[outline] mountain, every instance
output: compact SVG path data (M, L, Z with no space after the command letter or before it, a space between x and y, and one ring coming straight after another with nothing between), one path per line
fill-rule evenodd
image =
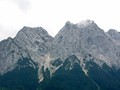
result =
M33 28L27 27L23 27L22 30L20 30L14 39L17 44L24 49L28 51L28 52L32 58L37 60L38 58L38 61L40 57L38 57L41 56L43 56L48 52L52 45L53 37L52 37L48 34L46 30L45 30L41 27ZM38 56L34 56L36 55L38 55L38 54L40 55ZM33 56L33 52L34 54Z
M25 84L25 80L26 80L26 83L31 81L28 80L29 78L32 82L34 79L34 78L39 79L38 82L36 79L35 83L38 83L40 79L41 79L43 78L41 73L41 69L42 65L47 61L44 59L52 44L52 42L53 38L47 33L47 31L40 27L35 28L27 27L23 27L18 33L15 38L9 38L1 42L0 43L0 74L3 75L0 79L1 79L0 85L2 84L3 86L11 88L15 88L10 84L15 83L17 83L16 88L23 88L25 89L26 90L28 89L29 90L30 88L24 88L23 85L22 83L24 83L26 86L27 84ZM21 65L22 62L24 64L24 66L22 66ZM33 80L32 80L31 76L33 76ZM25 78L28 77L27 81ZM19 80L20 79L20 82L18 82ZM9 83L10 85L7 84ZM19 63L20 61L21 63ZM19 76L20 78L18 78ZM30 85L28 86L30 87Z
M85 64L86 64L85 66L86 74L85 72L80 64L81 63L79 59L75 56L73 55L64 60L64 64L59 67L51 78L47 78L49 75L48 71L46 70L48 72L44 72L46 73L44 76L44 80L40 83L39 90L67 90L65 89L70 90L119 90L120 86L120 82L117 77L116 74L115 70L104 63L102 66L102 67L95 63L93 59L95 58L88 59L90 60L88 61L85 60L89 58L85 58L84 56ZM87 57L91 57L89 54ZM117 75L120 75L120 74L117 73Z
M9 71L10 71L15 68L16 64L18 60L24 57L28 57L28 54L24 51L26 50L24 50L16 44L16 43L13 39L9 37L9 38L0 42L0 74L3 74Z
M26 26L21 29L14 38L9 38L0 42L0 90L56 90L119 90L120 86L120 33L115 30L112 29L107 32L103 32L105 31L99 27L94 21L90 20L86 20L84 21L79 22L81 23L74 24L69 21L67 21L63 28L62 28L54 38L53 37L49 35L45 29L41 27L36 27L32 28L30 27L26 27Z
M113 29L110 29L107 33L113 40L117 45L120 45L120 32L117 31Z
M38 76L38 69L37 64L33 62L30 58L22 58L21 60L20 58L16 64L16 67L12 70L4 74L5 75L0 76L0 88L1 86L0 90L4 90L3 87L8 88L7 90L35 90L37 87L39 81Z
M104 61L110 66L114 65L119 67L120 62L119 57L115 54L118 54L120 50L120 49L107 34L94 23L94 21L86 20L87 21L83 21L77 24L73 24L69 22L68 21L65 25L55 37L53 43L53 48L54 50L52 52L54 57L58 57L65 58L71 55L72 54L74 54L80 58L80 56L83 52L85 53L89 53L98 58Z

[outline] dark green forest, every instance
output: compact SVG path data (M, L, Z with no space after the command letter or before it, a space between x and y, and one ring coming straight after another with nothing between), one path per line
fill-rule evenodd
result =
M0 76L0 90L119 90L120 88L120 70L116 70L113 66L113 68L111 68L105 64L101 67L95 63L94 64L93 60L89 61L86 62L86 67L84 68L88 70L87 76L84 72L78 61L79 61L76 56L73 55L66 59L62 66L54 73L52 77L50 77L50 72L48 68L45 70L44 71L44 66L42 67L42 71L44 78L42 82L38 83L39 82L38 77L38 69L36 66L36 68L29 66L30 60L34 65L38 66L37 65L36 63L32 62L32 60L27 58L22 59L24 60L19 60L18 65L15 69L5 74ZM57 66L62 63L59 58L57 62L56 60L53 64L53 65ZM71 68L72 66L72 70Z

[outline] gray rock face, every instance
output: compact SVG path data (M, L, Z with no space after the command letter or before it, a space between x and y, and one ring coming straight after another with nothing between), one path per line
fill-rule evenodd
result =
M27 27L23 27L18 33L15 38L11 39L13 38L8 38L8 39L1 42L0 43L0 74L2 74L6 72L10 71L16 67L16 63L17 63L19 59L24 58L30 58L36 63L39 65L39 69L38 74L41 74L40 70L43 65L48 65L46 64L45 64L47 59L46 59L47 57L46 56L52 45L53 38L47 33L47 31L40 27L35 28ZM40 75L41 77L38 77L41 79L42 78L42 75Z
M38 63L39 67L38 76L39 74L39 79L42 80L43 78L41 70L42 66L48 67L49 65L48 66L49 61L48 61L49 59L47 55L49 51L51 48L53 40L53 37L52 37L48 34L46 30L41 27L34 28L28 27L23 27L22 30L20 30L14 39L16 43L26 51L34 62Z
M21 47L28 52L32 59L36 61L37 62L39 62L42 56L43 58L46 53L47 55L47 53L50 49L52 45L53 38L47 33L47 31L40 27L34 28L27 27L23 27L23 29L19 31L14 40L15 40L16 43Z
M12 70L13 68L14 70L14 66L15 67L17 62L20 58L27 57L28 57L28 54L21 48L16 44L12 38L7 38L9 39L4 40L1 42L0 43L0 74L3 74L7 72Z
M65 25L55 37L53 42L52 53L53 57L59 58L57 57L63 58L63 60L67 57L71 55L75 55L79 58L83 56L86 53L88 53L99 59L103 60L104 61L110 66L114 65L116 66L120 66L119 63L120 65L119 55L116 54L118 54L120 50L119 48L109 36L101 29L93 22L95 21L88 20L84 21L83 21L77 24L73 24L69 22L68 21Z
M117 45L120 45L120 32L117 31L113 29L111 29L107 32L108 36L109 34L110 36Z

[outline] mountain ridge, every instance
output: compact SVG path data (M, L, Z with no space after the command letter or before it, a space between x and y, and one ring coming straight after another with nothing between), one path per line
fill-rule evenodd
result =
M54 38L48 34L46 30L44 28L40 27L33 27L33 28L25 26L19 31L15 38L9 38L0 42L0 79L3 80L11 80L10 83L16 83L18 86L14 87L15 86L9 86L7 82L4 82L3 88L4 87L6 87L6 85L13 90L16 89L25 90L29 90L27 86L26 85L28 85L28 83L21 79L18 83L11 74L12 75L20 73L23 76L20 78L30 77L33 74L29 72L33 72L34 76L30 79L36 80L34 82L36 86L34 89L46 90L50 87L53 90L56 88L58 90L60 89L65 90L69 88L71 83L72 84L76 83L77 87L73 86L70 90L80 89L89 90L89 87L95 88L96 88L97 86L98 90L105 90L109 89L114 90L118 90L120 83L120 77L117 75L120 75L120 59L119 32L112 30L106 32L97 25L94 21L90 20L87 20L83 21L79 22L81 23L74 24L69 21L67 21L63 27ZM79 78L77 82L72 83L72 79L70 79L70 84L64 77L64 75L68 77L72 77L73 78L75 76ZM103 89L104 83L103 85L105 76L108 81L104 82L107 83ZM86 83L87 87L82 87L81 83ZM84 79L83 79L75 74L77 74L77 70L80 76L81 74ZM62 87L58 84L68 85L67 86L66 88ZM89 85L88 85L87 81L93 83ZM95 75L96 73L99 77L99 78L98 79ZM56 85L55 87L54 85L55 81L57 81ZM23 72L24 72L26 76L24 77ZM100 73L101 72L100 76L98 75L99 71ZM21 82L25 83L25 87L22 83ZM115 83L114 86L110 86L114 83ZM2 84L2 82L0 82L0 87ZM26 72L22 71L23 68ZM9 79L13 77L13 80ZM73 79L77 81L77 78ZM59 85L58 89L56 86ZM15 76L15 78L20 79ZM31 85L31 83L29 83L29 85ZM19 84L21 87L19 88ZM33 90L32 87L31 90ZM95 67L97 68L92 68ZM96 72L93 71L95 70ZM58 81L61 80L60 82ZM53 86L48 86L51 85Z

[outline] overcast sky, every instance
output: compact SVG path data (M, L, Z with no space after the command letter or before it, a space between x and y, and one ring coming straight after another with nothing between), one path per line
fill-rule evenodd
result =
M66 21L69 21L74 23L78 23L82 20L91 19L89 20L94 20L98 25L98 26L106 31L112 28L117 30L120 31L120 0L0 0L0 40L6 39L8 37L14 37L17 33L23 26L38 27L42 27L47 30L50 35L55 36L58 31L63 27Z

